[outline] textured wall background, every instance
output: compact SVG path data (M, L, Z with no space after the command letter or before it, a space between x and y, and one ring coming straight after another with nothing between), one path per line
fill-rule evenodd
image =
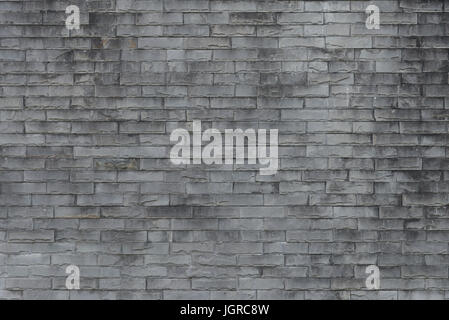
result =
M449 198L448 120L449 116L449 2L441 0L357 1L154 0L46 1L0 0L0 298L14 299L55 298L63 299L90 298L208 299L213 298L271 299L370 298L376 299L449 298L448 268ZM262 176L252 166L173 166L169 159L171 130L189 127L193 119L203 121L203 127L280 129L280 170L276 176ZM65 290L65 268L73 263L81 268L81 290ZM381 272L381 291L365 290L366 265L378 265ZM81 30L67 31L65 8L73 3L81 8ZM371 3L381 7L381 30L367 30L365 9Z

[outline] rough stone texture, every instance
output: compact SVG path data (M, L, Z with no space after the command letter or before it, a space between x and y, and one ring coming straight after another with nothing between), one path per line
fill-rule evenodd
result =
M157 0L25 0L0 0L0 299L11 299L401 299L448 299L449 182L448 137L449 101L449 4L445 0L357 1ZM202 120L204 128L278 128L280 132L280 170L276 176L262 176L251 165L174 167L169 160L171 130L190 126L192 120ZM65 8L72 3L81 7L81 30L69 32L65 27ZM365 288L366 266L375 264L381 270L381 290L370 291ZM81 268L81 290L67 291L65 268L73 263ZM381 7L381 30L367 30L365 9L371 3Z

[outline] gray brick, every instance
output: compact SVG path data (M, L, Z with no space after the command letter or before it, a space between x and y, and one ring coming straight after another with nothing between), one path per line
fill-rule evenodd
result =
M8 232L8 240L12 242L53 242L54 240L54 231L50 230L36 231L32 230L34 231L14 231Z
M0 274L0 299L401 299L448 299L448 209L449 173L447 127L448 111L448 46L445 27L447 7L442 1L376 1L381 11L381 29L368 30L365 26L367 3L361 1L122 0L85 2L81 7L81 31L68 31L64 26L66 2L6 1L0 2ZM192 120L202 120L203 128L279 129L279 169L276 175L263 176L254 165L176 165L169 160L170 133L177 128L191 129ZM81 265L82 290L65 291L65 265ZM365 290L365 266L373 264L381 267L381 291Z

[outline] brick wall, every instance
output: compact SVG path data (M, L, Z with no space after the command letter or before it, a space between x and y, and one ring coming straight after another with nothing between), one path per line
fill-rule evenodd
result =
M449 200L448 120L449 116L449 4L444 0L347 1L163 0L37 0L0 0L0 299L58 298L142 299L362 299L449 298L448 268ZM279 172L265 177L253 165L174 165L170 160L170 133L177 128L190 128L193 120L201 120L204 128L254 128L279 130ZM66 290L66 271L69 264L80 267L81 290ZM69 4L80 7L81 29L68 31L65 24ZM380 7L380 29L366 29L366 8L370 3ZM380 290L367 290L365 269L372 264L380 269Z

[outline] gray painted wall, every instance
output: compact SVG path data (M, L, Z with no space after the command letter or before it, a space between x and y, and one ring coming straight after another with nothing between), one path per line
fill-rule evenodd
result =
M55 298L142 299L362 299L449 298L448 266L449 198L448 120L449 116L448 54L449 50L449 2L436 0L370 1L149 0L47 1L0 0L0 298L13 299ZM263 177L254 165L173 165L170 161L170 133L176 128L189 128L194 120L201 120L204 128L232 129L239 128L279 129L279 173ZM77 5L81 8L81 29L69 31L65 28L66 6ZM65 270L71 264L81 268L81 290L67 290ZM365 25L367 5L376 4L380 8L381 28L368 31ZM366 266L378 265L381 277L380 290L366 290Z

